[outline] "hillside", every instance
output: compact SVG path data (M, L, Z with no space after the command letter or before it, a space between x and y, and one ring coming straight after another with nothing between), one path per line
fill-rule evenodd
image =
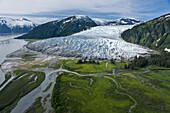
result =
M44 39L54 37L66 36L71 35L78 32L97 26L97 24L87 16L77 15L79 16L73 16L62 19L57 20L55 21L49 22L45 24L41 25L37 27L27 34L24 35L20 37L17 38L20 39Z
M0 31L1 35L3 33L26 33L30 31L35 27L36 27L36 24L29 20L25 18L18 19L14 19L5 17L0 17Z
M136 26L131 29L129 29L122 33L121 36L123 39L129 42L146 46L153 49L163 48L170 48L170 13L168 14L155 19L142 24Z

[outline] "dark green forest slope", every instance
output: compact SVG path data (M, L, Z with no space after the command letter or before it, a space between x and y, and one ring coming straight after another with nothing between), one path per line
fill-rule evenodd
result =
M125 40L132 43L139 44L145 46L146 46L153 49L160 48L170 48L170 13L168 14L155 19L142 24L136 26L131 29L127 30L121 34L121 37Z
M50 22L47 23L39 26L33 29L33 30L26 34L20 37L17 38L19 39L44 39L54 37L66 36L71 35L78 32L97 26L97 24L87 16L72 16L70 17Z

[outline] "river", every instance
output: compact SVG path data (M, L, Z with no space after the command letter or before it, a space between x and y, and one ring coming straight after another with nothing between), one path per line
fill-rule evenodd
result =
M23 40L13 39L16 37L21 35L22 34L19 34L15 35L5 35L1 36L0 34L0 64L4 61L7 55L21 48L26 44L27 44L27 42ZM4 73L3 73L1 69L0 70L0 84L2 84L2 83L5 79Z

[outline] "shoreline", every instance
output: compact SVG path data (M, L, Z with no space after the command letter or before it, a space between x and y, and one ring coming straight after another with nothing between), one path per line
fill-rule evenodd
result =
M6 59L8 55L20 49L25 45L27 44L27 42L23 40L19 40L13 39L16 37L20 35L23 35L21 34L15 34L17 35L12 34L11 35L1 36L0 34L0 40L1 38L0 42L5 41L3 40L8 40L8 42L0 44L0 49L1 47L0 52L1 53L0 60L0 66L1 64L0 69L0 84L2 84L5 79L5 74L1 68L2 68L2 65L3 63Z

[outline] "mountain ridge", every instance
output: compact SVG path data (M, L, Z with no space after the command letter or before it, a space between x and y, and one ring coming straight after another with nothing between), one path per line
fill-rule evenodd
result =
M97 24L100 26L116 25L131 25L140 24L144 22L138 19L132 18L121 18L114 20L109 20L94 18L91 19L94 20L96 23Z
M133 27L134 28L124 31L121 35L121 37L126 41L137 44L141 45L146 46L153 49L161 49L170 48L170 13L165 15L164 15L149 21Z
M36 24L30 20L25 18L17 19L10 18L6 17L0 17L0 33L26 33L30 31L38 25Z
M121 19L110 21L98 19L91 18L85 15L75 15L73 16L68 17L61 19L60 19L53 21L40 25L31 31L27 34L24 35L20 37L17 38L20 39L45 39L55 37L68 36L82 31L92 28L90 27L102 26L119 25L133 25L141 22L140 20L134 19L125 18L127 19Z
M78 32L97 26L97 25L92 19L87 16L81 15L77 15L75 16L68 17L61 19L60 19L53 21L40 25L39 26L35 28L27 34L24 35L20 37L17 38L19 39L44 39L54 37L66 36L71 35Z

